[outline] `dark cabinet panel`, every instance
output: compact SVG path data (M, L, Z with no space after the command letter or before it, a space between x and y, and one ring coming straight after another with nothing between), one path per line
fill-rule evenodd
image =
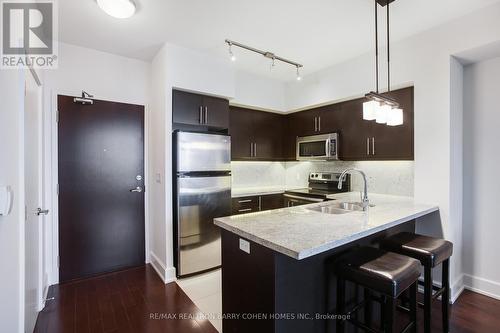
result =
M231 137L231 159L234 160L251 159L253 154L253 129L251 125L253 122L253 110L230 106L230 126L229 130Z
M204 124L211 127L224 128L229 128L229 104L228 100L213 97L205 96L203 97L204 117Z
M342 124L339 141L340 145L339 153L342 160L365 160L370 158L370 147L371 143L369 137L371 132L372 122L366 121L363 120L362 109L362 100L355 100L342 103L340 111L340 121Z
M174 90L172 98L173 100L173 123L176 124L203 126L207 128L226 129L229 127L229 100L192 93L182 91Z
M267 112L255 111L253 114L253 126L254 158L261 160L274 160L281 159L283 155L283 144L284 122L284 117L285 116Z
M407 88L394 91L388 94L388 95L397 100L403 110L403 125L397 126L388 126L384 124L377 124L373 122L371 131L372 149L372 159L381 160L414 160L414 124L413 101L413 88Z
M235 215L248 213L260 211L261 207L261 201L260 196L248 196L244 197L232 198L232 214Z
M271 194L267 195L238 197L232 199L232 214L235 215L244 214L254 212L263 211L282 208L284 207L284 199L283 194Z
M261 210L263 211L276 209L283 208L284 206L284 199L283 194L271 194L267 195L262 195L261 198Z
M378 124L374 121L369 121L363 120L363 104L366 100L364 98L341 103L341 108L340 112L342 125L340 141L340 155L342 160L413 160L414 156L414 142L413 87L393 91L388 94L399 102L404 111L404 121L403 125L397 126L389 126L385 124Z
M285 116L268 112L259 111L238 107L231 106L230 111L230 130L232 149L232 160L283 160L283 148Z
M197 94L174 90L172 98L173 98L173 123L195 125L203 125L203 96Z

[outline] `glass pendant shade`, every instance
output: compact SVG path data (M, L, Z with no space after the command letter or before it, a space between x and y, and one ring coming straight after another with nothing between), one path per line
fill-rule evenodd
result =
M363 119L366 120L375 120L376 118L376 112L377 110L380 106L379 102L375 101L368 101L364 103L363 104Z
M391 110L391 106L384 104L377 108L376 115L376 123L383 124L385 124L387 121L388 114Z
M389 115L387 119L387 125L392 126L398 126L403 124L403 110L399 108L395 108L397 109L392 109L389 113Z

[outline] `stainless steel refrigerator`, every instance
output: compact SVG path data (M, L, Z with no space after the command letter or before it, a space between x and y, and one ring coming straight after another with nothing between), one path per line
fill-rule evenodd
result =
M230 160L231 144L229 136L224 135L176 131L174 136L174 244L176 253L174 257L178 277L190 275L220 267L221 263L221 253L220 230L213 223L213 218L231 215L231 183Z

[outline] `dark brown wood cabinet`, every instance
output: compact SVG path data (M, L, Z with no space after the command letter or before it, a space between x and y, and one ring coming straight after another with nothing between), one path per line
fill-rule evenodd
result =
M229 127L229 101L221 98L208 96L176 90L174 90L172 98L173 100L173 123L177 124L203 126L215 128L226 129Z
M414 134L413 87L393 91L388 94L399 102L404 111L404 124L399 126L389 126L385 124L378 124L374 121L363 120L363 104L366 100L361 98L289 114L283 115L237 107L231 107L230 116L230 133L232 137L232 160L248 160L283 161L296 160L296 137L338 132L339 136L339 149L340 159L353 161L366 160L414 160Z
M252 196L248 196L232 198L232 215L244 214L254 212L263 211L282 208L284 207L284 199L283 194L279 193L275 194L261 195Z
M281 115L272 113L231 106L230 109L230 123L231 147L232 160L265 160L267 161L283 159L284 122L285 115Z
M297 137L317 135L329 133L340 132L342 125L342 121L340 113L340 104L333 104L304 111L296 112L288 115L285 126L286 130L283 155L285 160L296 160L296 141Z
M363 102L367 101L363 98L341 103L339 113L342 126L340 132L340 155L342 160L414 160L414 125L413 102L413 87L393 91L388 94L399 102L404 111L404 121L403 125L397 126L389 126L385 124L378 124L374 121L367 121L362 119Z
M261 198L261 211L271 210L276 209L283 208L284 206L284 199L283 194L279 193L280 194L274 194L262 195Z

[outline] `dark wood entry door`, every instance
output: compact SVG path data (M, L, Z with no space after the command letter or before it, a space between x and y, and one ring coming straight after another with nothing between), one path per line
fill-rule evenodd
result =
M73 97L65 96L58 96L59 121L58 126L59 217L59 238L60 282L144 264L145 256L144 178L144 107L142 106L96 100L93 105L74 104ZM135 188L141 190L132 192Z

